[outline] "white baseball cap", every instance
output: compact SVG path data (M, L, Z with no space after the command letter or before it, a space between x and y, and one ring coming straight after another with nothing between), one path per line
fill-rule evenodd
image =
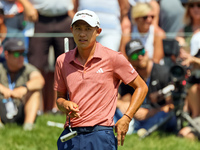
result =
M100 27L100 22L98 17L93 11L87 10L80 10L82 11L78 11L74 16L71 24L71 27L76 21L81 20L82 20L88 23L90 26L95 27Z
M200 49L200 31L196 33L192 36L190 44L190 54L193 56L197 55Z

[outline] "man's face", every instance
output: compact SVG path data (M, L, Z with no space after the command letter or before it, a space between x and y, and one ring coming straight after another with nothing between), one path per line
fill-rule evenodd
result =
M22 68L24 64L24 57L25 55L24 50L21 50L13 52L5 51L5 58L8 65L9 69L13 69L11 70L16 71Z
M150 11L146 16L140 17L135 19L135 21L138 27L139 31L143 32L147 32L148 31L150 26L152 23L154 18L154 14L153 11Z
M136 70L139 69L145 69L147 66L149 58L148 57L148 51L147 53L144 49L140 49L142 50L137 51L130 56L129 55L129 59L128 57L129 61L133 66Z
M79 20L80 21L76 21L73 25L71 29L72 33L74 37L74 40L78 48L85 49L87 49L94 45L95 41L96 43L96 38L100 33L101 32L101 28L93 27L92 27L87 23L85 21Z

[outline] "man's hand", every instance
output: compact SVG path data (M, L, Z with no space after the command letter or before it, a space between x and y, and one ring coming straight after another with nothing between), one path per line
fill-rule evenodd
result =
M60 92L57 91L57 98L56 102L59 109L60 110L65 113L71 118L80 118L79 109L77 104L71 101L67 100L66 99L66 93Z
M172 104L167 104L163 106L160 108L160 110L165 112L166 113L167 113L172 110L174 109L174 105Z
M2 85L0 85L0 94L1 92L4 97L4 98L8 99L7 98L11 97L12 90L11 90L8 88Z
M26 87L22 86L21 86L19 87L18 87L12 90L11 95L11 97L19 99L24 98L22 97L26 95L28 91Z
M80 118L80 114L77 112L79 112L78 105L73 102L69 101L68 100L69 104L66 109L67 111L67 115L71 118Z
M126 134L128 130L130 121L131 121L130 118L126 117L128 116L123 116L120 120L119 119L115 125L115 131L117 134L118 145L122 145L123 146Z
M32 22L36 22L38 19L38 13L36 9L34 7L29 1L30 0L17 0L23 5L24 9L24 16L25 20Z
M25 15L25 20L27 20L31 22L35 22L38 21L38 13L36 9L34 7L30 6L30 8L25 9L24 13Z

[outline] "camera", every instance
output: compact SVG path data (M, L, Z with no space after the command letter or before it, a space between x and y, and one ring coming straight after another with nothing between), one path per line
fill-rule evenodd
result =
M185 68L178 64L173 66L170 68L170 75L172 82L177 83L178 82L179 83L185 79L185 76L186 72Z
M194 70L191 71L191 68L192 67L186 68L186 67L181 65L182 60L179 58L180 48L178 41L174 39L164 39L163 42L164 54L165 56L164 61L166 65L171 67L170 69L172 80L176 82L179 81L186 79L188 84L188 86L190 86L197 83L200 83L200 73L199 69ZM191 76L187 77L186 76L186 71L189 70L190 70L191 72ZM200 49L195 56L200 58ZM176 80L178 81L175 81Z
M163 39L163 47L165 56L168 57L174 55L176 57L178 57L180 51L180 47L178 41L174 39Z
M165 58L165 63L168 67L169 65L170 79L171 81L174 86L174 90L172 91L172 95L175 107L177 105L179 105L179 100L183 100L185 96L186 90L187 75L186 73L188 68L184 66L181 65L182 60L183 59L179 58L180 48L178 41L174 39L165 39L164 38L163 43Z
M164 38L163 43L165 58L167 58L169 59L169 61L164 63L168 66L170 66L170 77L173 83L178 84L180 84L185 78L187 68L181 65L182 60L180 57L179 59L180 47L177 40L173 39L165 39Z
M186 69L182 66L178 64L173 66L170 69L170 77L173 84L175 88L174 89L172 92L173 100L175 107L179 105L181 103L178 101L183 100L184 100L186 96Z

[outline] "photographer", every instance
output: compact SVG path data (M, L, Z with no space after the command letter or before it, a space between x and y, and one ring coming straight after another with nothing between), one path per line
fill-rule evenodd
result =
M191 70L191 75L188 80L188 83L190 86L188 90L187 95L185 102L184 111L188 112L193 119L193 120L199 127L200 123L200 79L199 69L200 67L200 32L197 32L197 33L193 35L191 41L190 54L184 53L186 52L181 51L180 56L183 60L182 65L190 66ZM191 139L193 140L199 138L200 140L200 135L189 123L189 125L181 129L179 133L179 136Z
M144 48L140 40L136 39L127 43L126 48L126 54L128 57L129 62L131 63L136 70L146 83L148 85L149 91L142 105L135 114L134 117L134 132L136 132L140 129L143 128L147 130L153 126L153 125L157 124L167 116L169 111L173 109L174 107L170 95L163 95L162 92L158 92L169 85L169 74L168 67L159 65L155 63L149 58L148 53ZM134 89L129 86L122 83L119 89L119 93L121 97L118 101L118 105L117 105L119 110L123 111L122 108L127 102L128 101L130 101L131 96L134 92ZM175 129L176 129L176 120L175 115L172 119L168 121L165 125L161 127L164 130L171 131Z

